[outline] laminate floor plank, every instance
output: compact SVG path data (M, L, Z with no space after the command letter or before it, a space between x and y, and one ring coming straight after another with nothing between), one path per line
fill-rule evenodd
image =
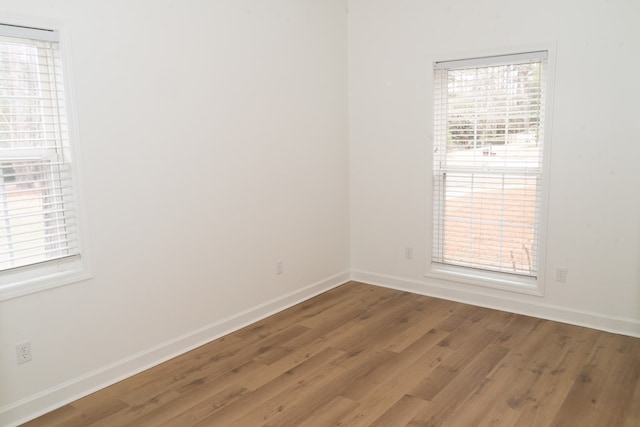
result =
M630 427L640 425L640 404L637 403L640 402L640 381L638 381L635 387L634 393L632 393L630 397L630 401L633 402L625 413L625 420L623 424L624 427Z
M237 427L338 426L344 427L459 426L640 426L640 339L358 283L350 282L239 330L26 423L24 427L186 427L231 426Z
M359 427L368 426L375 422L394 406L402 399L409 398L412 402L416 399L426 402L426 401L406 395L408 391L437 368L452 350L445 347L434 345L427 352L398 372L394 372L387 378L385 382L372 389L368 394L364 396L359 407L340 418L338 425L342 426ZM387 420L390 415L385 416ZM439 334L447 334L442 332Z
M75 418L81 417L81 412L79 411L71 405L66 405L49 413L33 420L23 425L31 427L57 427L67 425Z
M423 400L409 395L404 395L390 408L386 411L378 418L373 422L367 425L374 427L386 427L398 425L399 426L409 424L418 412L423 411L428 411L429 402Z
M421 425L440 426L444 424L451 415L455 413L460 406L479 388L482 381L497 365L509 350L503 347L492 345L480 351L473 358L469 359L466 365L460 370L460 374L453 377L434 396L423 400L429 400L431 404L428 408L418 413L411 421L414 424Z
M328 347L322 352L286 372L254 391L248 393L240 399L232 404L221 408L217 408L197 423L192 423L189 419L190 410L162 425L178 427L188 425L204 426L221 425L228 425L252 411L259 406L293 386L297 384L309 384L310 379L317 378L319 373L326 369L330 362L341 356L343 352ZM208 407L207 401L200 406Z
M311 426L337 426L341 417L346 414L354 411L359 406L358 403L344 397L338 396L326 405L319 408L314 411L311 411L305 419L303 424Z
M544 358L542 363L534 362L539 366L540 374L536 378L532 378L532 382L526 391L526 404L521 408L521 414L517 421L520 425L529 426L551 425L555 414L557 413L572 386L573 379L579 374L581 361L595 345L598 335L597 331L584 328L576 328L569 340L566 339L567 335L562 335L557 341L558 348L554 351L550 350L548 355L539 354L538 357ZM524 391L520 389L521 396Z

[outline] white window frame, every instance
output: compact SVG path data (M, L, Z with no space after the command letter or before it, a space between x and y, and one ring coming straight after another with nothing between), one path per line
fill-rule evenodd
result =
M430 127L428 170L429 181L427 199L427 212L426 217L428 234L426 244L425 277L468 285L472 285L538 296L544 296L548 200L550 180L550 165L551 153L554 83L556 56L556 42L547 42L529 45L496 49L487 49L471 52L434 54L428 58L430 67L429 77L431 118ZM499 272L447 265L433 262L433 239L435 235L433 223L433 202L434 167L433 138L435 127L434 115L435 111L434 72L437 63L453 61L482 61L486 58L493 58L501 56L509 56L541 51L547 51L546 84L543 139L544 143L542 162L542 174L540 202L538 246L537 262L538 270L536 277L529 277Z
M74 94L70 66L71 62L69 50L69 40L67 32L62 22L21 16L9 16L2 14L0 18L0 23L4 27L0 30L4 35L28 38L40 33L43 39L47 39L47 33L54 35L58 39L62 66L66 115L68 126L68 134L69 146L62 147L72 160L71 175L72 192L75 206L74 213L76 220L76 231L78 235L79 255L62 258L0 271L0 301L8 300L41 291L78 282L92 278L89 268L89 259L84 225L86 221L84 214L81 184L80 153L78 147L78 136ZM31 153L37 156L41 153Z

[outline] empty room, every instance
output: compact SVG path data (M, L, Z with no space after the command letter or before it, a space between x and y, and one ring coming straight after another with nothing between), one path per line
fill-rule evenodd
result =
M480 0L2 0L0 10L0 426L640 426L640 130L637 102L640 97L640 3L634 0Z

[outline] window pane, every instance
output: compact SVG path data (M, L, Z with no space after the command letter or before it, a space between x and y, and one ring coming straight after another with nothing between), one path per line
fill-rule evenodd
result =
M52 176L57 168L49 162L41 160L1 162L0 195L0 269L22 266L64 256L69 255L69 241L72 237L66 226L65 217L71 217L70 204L63 203L64 190Z
M443 225L444 231L444 250L442 262L511 273L529 275L533 270L536 239L537 195L537 179L533 177L479 174L453 174L447 176L446 181Z
M435 72L434 188L434 227L433 262L536 277L537 266L540 190L542 170L544 91L544 59L530 62L457 69L438 68Z
M0 38L0 149L44 147L55 148L61 131L60 118L65 116L62 108L64 99L60 90L59 71L53 63L54 58L52 49L35 42L18 42Z
M10 37L0 37L0 270L23 266L77 254L78 250L70 175L70 165L65 157L65 147L68 139L58 44L54 42Z

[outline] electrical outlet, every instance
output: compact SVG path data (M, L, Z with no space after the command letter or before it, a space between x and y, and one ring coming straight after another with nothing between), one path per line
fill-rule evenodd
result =
M556 282L562 283L566 283L567 279L568 269L563 267L558 267L556 270Z
M283 261L277 261L276 264L276 274L278 275L282 275L284 272L283 265Z
M30 342L27 341L16 345L16 355L18 364L22 364L31 361L32 359L31 347Z
M411 247L405 247L405 259L409 259L407 260L413 259L413 248Z

